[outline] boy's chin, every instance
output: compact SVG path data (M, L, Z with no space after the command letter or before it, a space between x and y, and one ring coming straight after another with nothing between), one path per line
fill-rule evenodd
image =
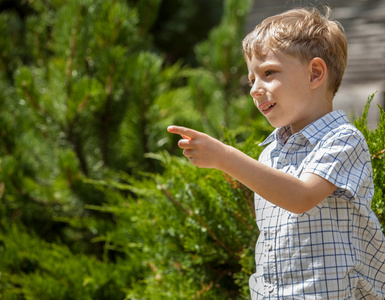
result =
M268 119L267 119L270 125L275 128L280 128L286 126L285 124L279 122L275 122Z
M288 126L290 126L290 120L287 120L287 118L284 119L282 116L272 115L268 114L270 115L265 116L270 125L275 128L280 128Z

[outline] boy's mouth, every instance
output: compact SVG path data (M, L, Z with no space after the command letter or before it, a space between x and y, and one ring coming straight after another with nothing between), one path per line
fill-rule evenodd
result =
M266 114L272 110L275 105L275 103L264 103L259 106L260 111L264 114Z

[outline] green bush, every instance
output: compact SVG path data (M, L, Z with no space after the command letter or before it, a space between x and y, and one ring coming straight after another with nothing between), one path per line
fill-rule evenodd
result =
M385 234L385 138L384 140L385 132L385 110L380 106L378 106L379 110L379 120L377 128L373 130L369 130L367 118L370 104L376 94L373 94L369 97L362 116L353 123L364 135L367 141L372 158L373 173L373 177L375 192L372 203L372 208L379 220L383 231Z
M89 0L51 1L21 1L28 6L27 14L22 17L13 11L0 12L0 170L0 299L249 299L248 279L254 268L254 247L258 234L254 219L253 194L233 179L215 170L200 169L189 164L176 146L178 137L167 133L165 128L171 124L185 125L201 130L239 148L256 159L261 149L256 145L273 130L257 112L244 87L246 68L241 51L244 23L251 1L225 0L222 21L209 35L208 39L194 47L199 67L192 68L180 62L173 64L166 63L161 53L156 53L151 28L157 18L160 0L116 1ZM368 130L365 113L356 123L366 136L373 157L374 177L376 192L372 207L384 227L384 111L377 130Z

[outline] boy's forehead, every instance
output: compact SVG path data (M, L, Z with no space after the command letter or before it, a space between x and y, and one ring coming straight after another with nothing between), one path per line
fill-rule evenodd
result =
M278 61L280 56L282 55L279 51L275 51L271 49L267 49L261 53L254 53L251 57L247 59L247 63L250 64L260 64L271 61L271 62Z
M267 66L272 67L293 67L300 67L308 64L306 62L297 57L288 55L281 51L277 50L269 49L267 52L261 55L253 55L246 60L247 66L249 73L253 73L256 70L267 67Z
M253 50L252 53L251 58L262 60L266 59L266 57L269 53L270 52L274 51L273 49L265 45L259 45L259 46L254 48L254 52Z
M261 68L263 68L264 65L269 64L273 64L278 62L278 61L273 59L268 53L261 55L257 55L253 54L251 57L246 60L248 72L249 76L255 72L257 70Z

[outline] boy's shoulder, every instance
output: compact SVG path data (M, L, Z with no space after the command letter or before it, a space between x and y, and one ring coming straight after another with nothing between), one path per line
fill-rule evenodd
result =
M367 162L370 162L370 155L368 146L364 136L354 125L350 123L346 115L343 111L333 111L312 123L298 133L291 135L289 128L279 128L273 131L260 145L265 147L259 157L259 161L267 164L271 164L275 157L291 155L295 155L297 164L301 161L319 155L329 158L326 160L339 159L343 159L344 156L351 155L355 155L358 153L366 154L361 158Z
M344 111L338 110L330 113L326 115L314 122L309 125L302 131L302 135L304 135L308 141L312 144L319 142L323 143L328 141L337 140L345 141L354 139L355 140L364 142L366 144L365 138L361 131L356 128L348 119Z
M309 141L310 145L313 145L320 142L324 142L331 139L337 139L345 137L361 140L366 143L364 135L351 123L347 117L345 112L341 110L336 110L325 115L312 123L296 134L292 135L290 131L290 127L284 127L275 129L259 146L265 146L275 142L283 146L291 137L300 138L302 137Z

